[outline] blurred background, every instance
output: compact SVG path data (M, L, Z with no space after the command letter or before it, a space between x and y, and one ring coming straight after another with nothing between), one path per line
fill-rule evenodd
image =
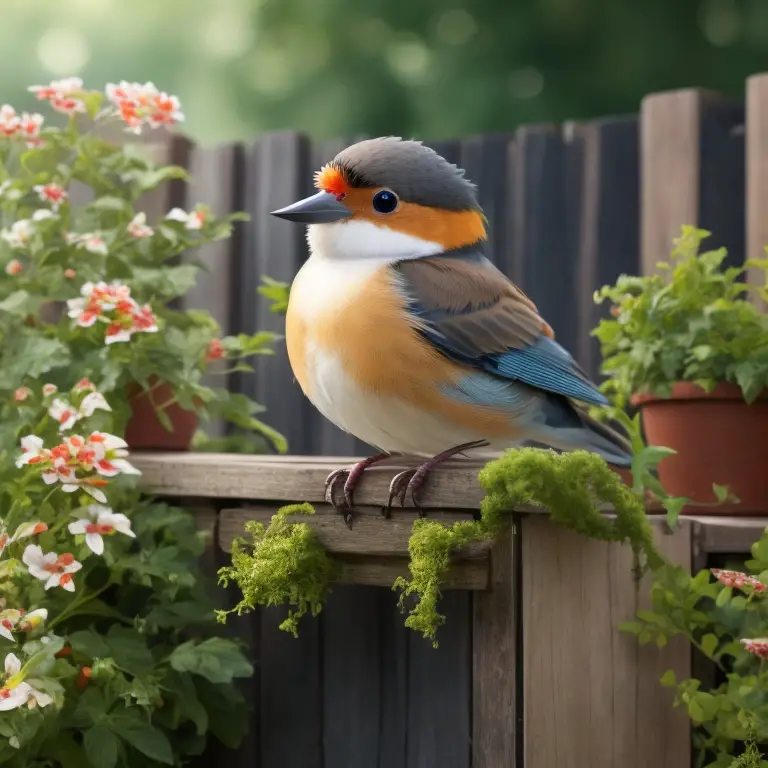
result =
M746 75L768 69L768 0L385 0L4 0L0 25L0 66L4 100L20 109L35 106L24 87L69 75L82 75L88 87L101 88L106 80L147 80L180 97L187 116L186 133L201 143L245 139L265 130L294 128L319 139L360 134L390 134L433 139L512 129L521 124L635 112L645 92L700 85L740 97Z

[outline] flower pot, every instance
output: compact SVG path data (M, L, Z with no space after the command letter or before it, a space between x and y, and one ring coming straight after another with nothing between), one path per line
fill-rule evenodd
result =
M727 485L732 493L740 499L740 503L729 502L711 507L686 506L682 513L697 515L732 513L743 514L768 514L768 390L764 391L752 404L746 404L739 386L719 383L711 393L688 381L673 384L671 395L666 398L648 394L637 395L632 398L632 404L640 408L647 444L671 448L678 453L662 460L658 467L660 481L670 495L687 497L697 502L710 503L717 502L711 484Z
M176 402L164 410L171 422L174 431L169 431L161 424L153 404L162 405L173 398L173 391L169 384L163 383L158 385L149 392L145 391L137 384L128 385L126 392L132 413L126 426L125 439L131 450L158 451L188 451L199 421L194 411L183 410Z

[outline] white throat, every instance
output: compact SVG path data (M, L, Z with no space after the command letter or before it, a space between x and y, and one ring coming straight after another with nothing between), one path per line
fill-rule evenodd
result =
M444 246L439 243L426 240L366 221L351 220L344 222L310 225L306 234L311 254L320 256L327 259L345 261L357 261L364 260L379 264L383 264L435 255L445 251Z

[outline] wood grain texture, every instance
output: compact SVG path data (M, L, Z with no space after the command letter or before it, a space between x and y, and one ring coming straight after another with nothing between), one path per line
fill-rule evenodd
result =
M665 649L638 645L635 637L618 632L618 623L633 619L637 608L647 608L647 579L638 588L633 581L631 549L619 545L589 540L560 528L544 517L528 516L522 520L522 600L524 703L524 763L526 768L649 768L677 768L690 764L690 729L686 714L673 709L670 691L661 687L658 680L666 669L673 668L680 679L690 673L690 645L676 637ZM690 524L684 519L675 534L665 535L662 524L654 524L658 544L666 557L690 569Z
M473 595L472 660L473 701L472 768L514 768L517 764L516 744L520 735L517 705L517 620L518 616L517 593L518 582L517 573L518 538L516 525L510 519L508 528L494 542L491 553L490 589Z
M639 274L639 131L637 118L632 116L607 119L579 125L583 149L583 172L579 213L581 220L579 231L577 292L579 329L576 356L581 365L594 380L599 380L600 344L590 333L607 314L609 307L595 304L593 293L604 285L614 283L620 274Z
M235 454L173 453L137 453L131 455L131 460L143 475L141 482L145 491L162 496L192 496L208 498L322 502L324 498L324 483L329 472L338 467L349 466L355 459L347 457L328 458L314 457L272 457ZM477 509L485 494L477 480L477 473L484 466L482 462L458 459L441 465L430 476L421 497L424 508ZM367 469L355 495L356 504L382 506L388 500L391 478L405 466L414 466L416 462L408 464L401 459L393 459Z
M360 507L354 518L351 531L346 525L342 515L338 514L330 505L314 505L316 515L297 515L290 518L294 522L306 522L315 532L319 541L329 553L362 554L376 556L407 556L409 539L418 513L394 510L390 519L385 518L378 508ZM267 524L278 509L275 504L264 504L238 509L224 509L220 514L219 536L222 549L229 551L233 538L243 535L245 523L253 520ZM453 522L473 520L472 512L450 513L433 511L428 514L428 518L450 526ZM467 547L464 553L469 557L483 555L489 550L486 543L476 543Z
M701 555L706 556L710 554L745 554L750 552L752 546L763 534L768 526L768 517L705 516L689 518L693 526L693 549L694 557Z
M429 642L410 629L408 638L409 652L407 733L407 752L404 768L471 768L471 596L466 590L444 593L437 610L446 617L446 623L438 630L437 637L440 646L435 650Z
M765 258L765 248L768 244L768 217L765 213L768 209L768 73L748 77L746 93L746 222L747 236L746 257L751 258ZM763 285L765 278L762 270L751 268L747 278L754 285ZM757 300L764 310L768 308L768 303Z
M200 263L203 268L199 274L196 284L179 302L183 309L207 310L220 326L222 336L230 334L233 330L233 286L235 279L233 250L237 241L227 238L184 253L181 259L183 263ZM193 182L187 189L186 209L192 209L198 202L207 205L216 217L224 217L240 208L241 202L236 199L235 163L238 149L232 143L209 148L193 147L190 159L190 174ZM228 364L222 360L211 365L211 372L203 377L203 383L208 386L228 388L228 377L220 375ZM201 425L211 437L224 436L226 426L223 420L214 420Z
M743 138L735 130L743 120L743 107L731 103L720 94L695 88L648 95L643 101L641 108L641 173L642 187L641 264L644 275L656 271L656 263L671 251L673 241L685 223L710 230L713 234L706 246L727 245L732 264L742 259L744 248L744 182Z

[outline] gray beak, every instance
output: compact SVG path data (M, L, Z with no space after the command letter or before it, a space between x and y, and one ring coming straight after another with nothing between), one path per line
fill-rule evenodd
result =
M303 224L319 224L337 222L352 216L352 212L333 195L325 191L321 191L314 195L299 201L279 210L271 212L271 215L291 221Z

